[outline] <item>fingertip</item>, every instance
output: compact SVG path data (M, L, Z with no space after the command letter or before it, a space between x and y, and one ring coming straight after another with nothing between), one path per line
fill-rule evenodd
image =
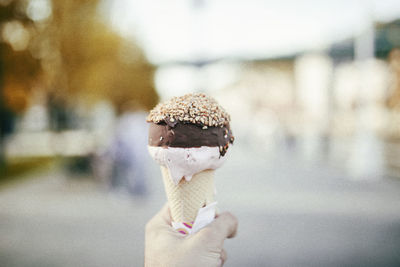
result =
M224 224L227 225L228 229L227 230L227 238L232 238L236 236L237 235L238 223L238 219L230 212L224 212L220 214L219 214L218 218L223 221Z

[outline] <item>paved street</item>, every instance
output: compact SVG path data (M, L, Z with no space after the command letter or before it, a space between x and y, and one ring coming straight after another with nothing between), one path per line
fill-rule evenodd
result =
M386 178L372 181L356 181L349 179L343 170L323 162L305 162L300 156L285 152L269 154L257 149L238 144L232 151L231 157L217 173L216 183L220 210L231 210L240 220L238 237L225 243L229 258L226 266L400 266L400 180ZM71 178L58 168L33 174L31 179L0 189L0 266L56 266L143 266L144 224L162 205L165 200L163 189L157 166L153 165L153 179L149 181L150 191L146 198L133 198L126 195L108 192L88 178L84 179Z

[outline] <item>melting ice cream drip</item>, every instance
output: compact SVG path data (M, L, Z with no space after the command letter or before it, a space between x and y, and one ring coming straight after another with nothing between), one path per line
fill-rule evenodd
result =
M170 176L175 184L178 184L183 177L186 181L190 181L193 175L207 169L218 169L225 161L227 156L220 156L220 152L218 147L210 147L206 146L189 148L171 147L162 147L148 146L148 149L153 159L159 164L164 166L169 170Z

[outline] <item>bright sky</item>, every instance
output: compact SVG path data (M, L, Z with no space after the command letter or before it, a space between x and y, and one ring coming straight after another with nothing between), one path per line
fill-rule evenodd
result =
M191 61L224 58L257 58L278 56L310 49L323 49L333 42L361 32L373 21L387 21L400 17L400 0L281 0L277 1L261 0L123 0L116 1L104 0L103 10L109 17L116 30L127 37L134 37L144 49L150 61L157 64L174 61Z

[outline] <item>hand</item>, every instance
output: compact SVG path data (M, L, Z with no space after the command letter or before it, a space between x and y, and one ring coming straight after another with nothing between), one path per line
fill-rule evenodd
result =
M227 255L223 247L224 239L231 238L236 235L238 223L236 218L230 213L226 212L217 215L214 221L196 233L188 236L183 235L175 230L171 225L171 218L168 206L165 205L158 214L157 214L146 224L145 243L145 267L162 266L168 267L193 266L199 266L203 267L216 266L222 266L227 259Z

